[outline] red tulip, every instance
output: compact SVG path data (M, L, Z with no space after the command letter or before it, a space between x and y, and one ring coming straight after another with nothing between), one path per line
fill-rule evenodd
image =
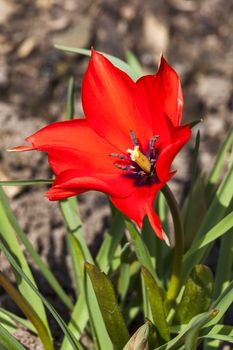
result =
M155 232L160 239L166 239L159 219L153 209L153 203L157 193L174 174L170 169L173 159L190 137L191 133L189 125L180 126L183 106L183 97L179 77L162 56L157 74L143 76L136 83L125 73L116 67L102 55L93 50L89 65L83 80L82 91L82 98L83 110L86 118L54 123L45 127L26 139L32 146L20 146L12 149L16 151L37 150L47 152L49 163L56 176L54 183L46 195L51 200L60 200L90 190L102 191L110 195L110 199L116 207L133 220L141 227L144 217L148 215L149 220Z

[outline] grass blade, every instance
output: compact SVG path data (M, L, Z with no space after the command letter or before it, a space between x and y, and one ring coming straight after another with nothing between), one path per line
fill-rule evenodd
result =
M45 350L54 350L53 344L48 331L46 327L40 318L37 314L35 310L27 301L18 291L4 275L0 270L0 284L11 298L17 305L24 314L32 323L37 330L38 334L39 337L43 345Z
M224 216L231 202L233 195L232 191L233 185L233 165L232 165L216 193L215 197L212 202L202 223L196 235L191 248L191 252L193 246L195 247L198 241L199 245L199 240L209 231L213 228L214 231L214 226L218 224L219 222ZM192 269L194 265L198 264L202 258L206 250L206 246L201 249L199 249L195 252L191 254L190 251L187 252L188 258L186 257L184 261L184 266L183 279L185 280L189 274ZM211 236L216 233L212 231ZM229 215L227 220L229 221ZM218 228L221 229L221 227Z
M128 51L127 54L127 61L129 65L135 72L139 77L142 76L142 68L136 56L130 51Z
M68 86L67 97L67 101L66 116L68 120L72 119L74 115L74 78L70 78Z
M227 137L221 148L211 172L209 177L207 186L206 191L207 197L210 199L212 196L215 189L215 185L220 177L223 165L226 158L226 154L233 143L233 128L232 128Z
M14 228L9 220L7 213L6 200L3 190L0 187L0 236L1 240L8 249L17 259L20 264L22 269L36 289L36 284L26 260L21 250L18 242L16 237ZM43 305L40 299L36 294L21 277L13 268L14 273L16 278L17 284L22 295L26 296L28 303L34 308L37 304L36 312L38 316L42 321L49 332L50 332L45 312Z
M114 255L119 244L122 239L123 235L124 235L125 227L123 216L119 211L117 211L112 220L111 226L109 230L109 233L107 233L103 242L96 258L96 262L101 270L105 272L106 273L109 271Z
M37 332L35 328L29 320L23 318L18 316L13 313L6 310L2 308L0 308L0 319L5 319L7 323L7 321L13 322L21 325L25 328L34 333L37 334Z
M156 350L167 350L178 349L183 343L184 345L185 338L189 332L196 331L194 330L199 329L202 327L210 320L215 318L217 313L216 310L212 310L198 315L194 317L184 329L180 331L180 333L174 338L167 343L155 349Z
M25 186L38 185L42 184L41 185L51 184L53 183L53 179L30 179L26 180L18 180L4 181L0 181L0 186Z
M233 226L233 212L232 212L225 217L210 230L205 234L204 233L203 238L200 239L193 244L191 248L185 255L184 260L186 261L190 259L193 254L212 243L218 238L227 233Z
M108 54L102 53L105 57L109 59L115 66L122 70L130 76L133 80L137 80L139 77L131 67L124 61L114 56ZM64 51L79 54L87 56L91 56L91 50L84 49L80 48L69 47L61 45L54 45L55 47L56 48L62 51Z
M162 297L160 293L160 291L153 277L149 271L144 267L142 267L142 275L147 289L152 315L154 322L155 325L160 335L165 341L169 341L170 339L170 333L168 324L166 320L166 314L164 305Z
M2 346L5 348L2 350L6 349L17 350L26 350L26 348L19 343L1 324L0 323L0 346Z
M21 277L36 294L37 294L38 298L40 298L43 303L53 316L62 330L63 332L67 337L73 348L73 350L83 350L81 346L70 331L65 323L54 308L53 307L43 296L37 289L20 267L15 259L9 250L0 242L0 250L2 250L4 254L7 258L13 267Z
M129 221L126 221L126 226L129 231L135 250L137 257L137 258L141 265L145 266L150 273L151 273L159 287L162 287L161 282L155 272L151 258L147 247L143 241L141 236L139 232L137 230L134 224Z
M221 240L220 250L219 253L216 273L215 274L214 298L217 298L224 290L229 284L231 279L233 262L233 234L232 230L229 230Z
M77 302L74 307L68 327L69 330L77 340L78 341L88 321L89 317L84 294L81 294ZM60 350L71 350L73 349L67 338L68 337L64 337Z
M65 292L56 278L43 261L40 256L35 250L23 231L19 225L9 205L5 195L1 187L0 189L0 201L1 201L5 211L5 215L6 215L11 225L18 237L22 242L41 272L44 277L54 291L58 296L63 303L72 311L73 305L70 299ZM15 237L13 241L16 241Z

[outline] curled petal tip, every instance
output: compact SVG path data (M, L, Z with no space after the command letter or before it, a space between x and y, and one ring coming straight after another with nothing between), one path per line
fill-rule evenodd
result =
M169 248L171 245L168 237L162 229L162 234L164 242L166 243Z
M27 151L34 150L34 147L32 146L17 146L11 149L6 150L9 152L22 152Z

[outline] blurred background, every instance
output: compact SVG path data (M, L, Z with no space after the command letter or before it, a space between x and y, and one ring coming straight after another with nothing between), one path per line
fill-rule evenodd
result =
M155 72L158 64L159 55L162 50L169 63L179 72L182 83L185 101L184 121L189 121L204 118L204 122L199 127L201 131L201 147L200 170L207 170L232 123L232 107L233 47L232 42L233 20L233 3L228 0L131 0L127 1L119 0L0 0L0 125L1 130L0 147L0 180L10 179L49 178L51 174L44 154L36 153L9 154L5 150L22 143L24 138L46 124L63 119L65 111L68 80L72 75L75 79L75 116L82 115L80 92L83 74L87 66L87 57L63 53L53 47L54 43L89 49L92 45L96 49L125 59L129 50L137 56L146 74ZM5 188L23 229L28 233L30 240L49 264L66 289L71 288L68 276L69 264L66 257L66 250L64 242L64 229L56 204L44 199L45 186L29 188ZM108 225L108 213L107 199L102 195L91 193L80 196L80 208L88 240L94 250L98 247L103 231ZM191 141L175 163L178 172L172 183L181 199L183 190L189 181L190 157L194 145ZM48 288L45 284L41 290L50 297ZM0 302L7 302L2 294Z

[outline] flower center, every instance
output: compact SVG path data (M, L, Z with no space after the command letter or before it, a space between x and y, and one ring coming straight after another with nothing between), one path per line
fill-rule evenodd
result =
M133 150L129 149L127 149L127 153L131 154L130 155L131 160L137 163L139 167L147 173L150 173L151 169L151 164L149 160L140 150L138 145L136 146L135 146Z
M134 132L132 130L130 133L134 145L134 149L127 149L125 154L112 153L109 155L118 159L118 160L112 164L123 171L123 175L134 180L136 186L151 185L158 181L156 173L156 164L158 156L158 149L155 148L155 144L159 136L157 135L151 138L149 142L148 148L144 154L141 150L137 138Z

